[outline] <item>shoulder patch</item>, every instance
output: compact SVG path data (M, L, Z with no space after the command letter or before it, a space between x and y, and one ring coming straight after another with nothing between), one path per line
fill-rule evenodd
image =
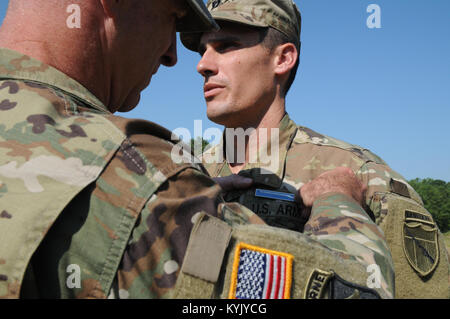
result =
M381 299L380 295L374 290L347 281L338 276L339 275L334 274L333 280L331 280L330 285L330 299Z
M305 289L304 298L307 299L321 299L328 286L328 283L333 276L334 276L334 272L325 271L318 269L314 269L310 275Z
M431 273L437 266L439 258L438 230L431 216L418 212L407 210L404 212L403 235L403 247L406 258L414 270L418 272L420 276L424 277Z
M344 280L332 271L326 271L318 269L314 269L309 278L305 289L304 298L307 299L322 299L327 290L329 299L379 299L381 298L377 292L371 289Z
M247 244L242 242L237 245L235 252L229 297L231 299L289 299L292 282L292 271L293 255L281 252L270 250L260 247Z

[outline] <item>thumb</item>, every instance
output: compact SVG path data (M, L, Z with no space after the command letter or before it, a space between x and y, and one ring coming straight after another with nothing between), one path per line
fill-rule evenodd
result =
M217 177L212 179L217 182L225 192L230 191L234 189L245 189L249 187L253 184L253 180L250 178L243 177L239 175L231 175L224 177Z

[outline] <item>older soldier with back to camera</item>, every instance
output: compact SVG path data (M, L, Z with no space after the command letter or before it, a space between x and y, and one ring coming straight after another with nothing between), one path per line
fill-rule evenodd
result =
M171 132L151 122L126 119L112 114L118 111L129 111L137 105L142 91L161 65L172 66L177 62L176 31L205 32L214 30L217 26L200 0L96 0L80 2L83 23L79 29L66 28L67 9L72 0L11 0L0 34L0 298L312 298L329 297L391 298L394 293L392 260L380 232L373 222L359 217L357 227L366 245L352 241L349 235L322 228L331 234L324 240L292 231L266 225L263 220L243 205L223 202L221 187L205 174L203 166L190 162L178 164L170 155L175 143L171 140ZM376 263L381 269L376 285L368 285L367 267ZM353 179L343 192L353 188L357 201L363 188ZM325 204L321 192L310 192L312 203ZM231 182L240 185L240 181L232 177ZM228 180L218 180L226 188Z
M181 39L185 46L201 55L197 70L204 78L204 93L209 119L225 127L222 142L204 153L202 157L205 166L212 177L240 175L252 178L254 184L250 189L230 191L224 199L231 201L237 201L251 209L270 225L302 232L323 241L325 245L337 249L342 244L337 241L327 241L330 235L346 236L363 245L366 238L359 237L366 221L373 220L383 231L394 259L396 298L449 298L449 265L443 237L430 214L426 210L420 197L401 175L394 171L380 158L368 150L313 131L294 123L286 112L286 95L295 77L299 63L301 20L300 12L291 0L211 0L206 4L212 15L222 28L219 32L197 33L183 33ZM312 208L311 215L295 199L298 189L304 204ZM273 147L279 158L274 160ZM263 157L271 152L271 156Z

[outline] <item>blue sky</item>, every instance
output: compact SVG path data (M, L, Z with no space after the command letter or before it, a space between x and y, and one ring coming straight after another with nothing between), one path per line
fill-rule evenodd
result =
M450 1L446 0L295 0L302 13L302 48L299 72L287 98L287 110L294 121L322 133L368 148L380 156L394 169L401 173L407 179L428 177L450 181L450 135L448 126L450 121ZM120 115L132 118L141 118L156 122L172 130L182 126L194 131L194 120L203 120L203 130L212 127L219 127L206 118L202 89L203 78L194 71L200 56L187 50L179 42L179 63L173 68L162 68L153 78L151 86L144 91L139 106L133 111ZM372 3L381 6L381 29L369 29L365 23L369 15L365 9ZM3 20L8 1L0 0L0 21Z

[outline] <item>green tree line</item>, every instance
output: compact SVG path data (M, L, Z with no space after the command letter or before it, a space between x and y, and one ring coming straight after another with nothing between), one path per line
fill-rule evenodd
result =
M440 230L444 233L450 230L450 182L446 182L441 180L436 180L429 178L421 179L417 178L409 181L410 185L417 191L422 198L426 209L431 213Z

